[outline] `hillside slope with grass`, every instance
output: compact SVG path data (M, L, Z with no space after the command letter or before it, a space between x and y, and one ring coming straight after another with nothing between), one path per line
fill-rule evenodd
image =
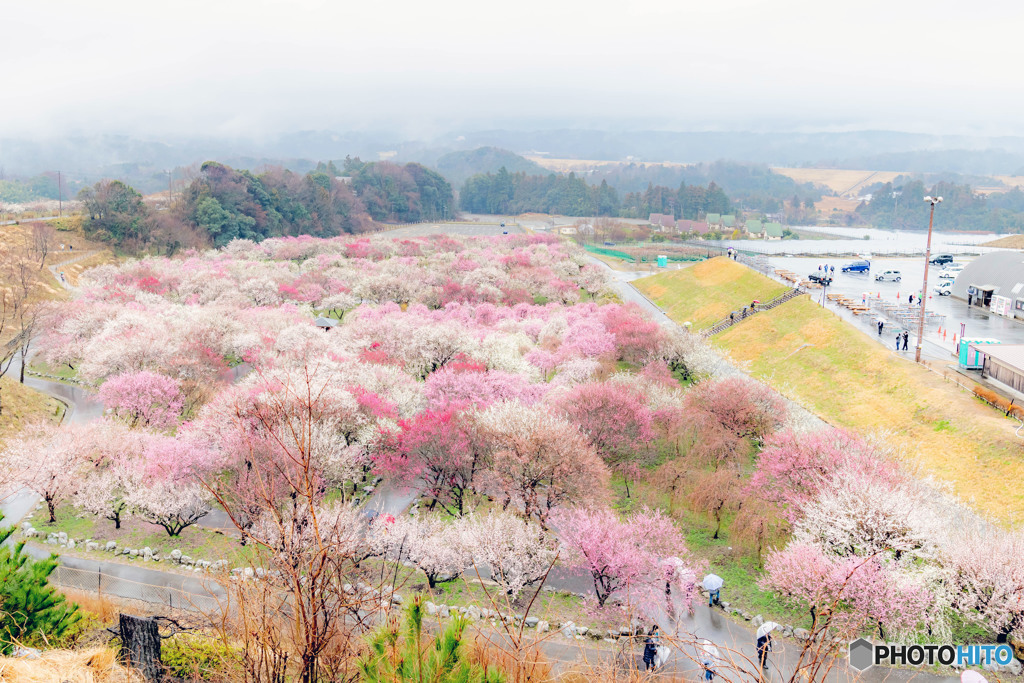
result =
M765 302L788 291L786 287L726 257L717 257L685 269L667 272L634 281L634 286L665 311L672 318L680 323L690 321L695 331L705 329L755 300Z
M950 483L955 492L978 510L1005 521L1024 519L1024 446L1014 435L1016 423L932 372L886 351L847 323L805 297L798 297L772 310L754 316L716 336L712 344L727 351L734 360L747 364L750 372L836 426L853 428L864 433L880 433L926 473Z

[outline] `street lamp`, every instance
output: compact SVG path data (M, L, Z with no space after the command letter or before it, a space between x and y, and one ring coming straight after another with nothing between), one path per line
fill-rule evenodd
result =
M926 250L924 270L924 278L921 296L921 307L915 357L915 362L920 362L923 340L926 302L928 295L928 271L930 260L930 249L935 206L943 201L942 197L925 196L923 201L931 203L928 232L926 246Z

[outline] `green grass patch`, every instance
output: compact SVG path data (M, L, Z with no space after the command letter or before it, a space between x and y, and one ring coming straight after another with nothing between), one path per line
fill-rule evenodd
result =
M55 377L64 380L77 379L77 370L65 364L55 367L50 365L45 362L40 361L35 363L29 364L27 369L38 374L47 376L47 378L51 378Z
M713 338L713 344L728 351L734 360L747 363L753 375L769 383L785 395L803 404L833 425L851 428L861 433L884 432L888 443L937 477L951 483L958 494L981 511L1000 519L1020 518L1024 511L1024 489L1017 484L1024 478L1024 459L1019 458L1019 445L1002 413L979 404L974 397L936 374L897 357L844 320L803 296L743 321Z
M0 439L17 433L25 423L37 420L49 421L58 425L66 409L63 403L45 394L18 382L16 373L11 376L0 378L0 400L2 400L2 413L0 413Z
M766 302L786 292L787 287L725 257L717 257L685 269L662 273L634 281L633 285L659 306L674 320L680 323L691 321L694 330L706 329L729 315L732 311L738 311L755 300Z
M176 537L169 536L163 528L134 518L122 521L120 529L115 529L113 522L90 515L80 514L72 505L64 505L57 508L56 523L48 523L45 508L35 513L33 524L45 539L46 534L62 532L77 540L90 539L103 545L106 541L116 541L119 548L137 548L149 547L166 559L171 550L177 549L194 558L214 561L225 558L235 566L241 566L256 558L256 549L251 546L242 546L236 537L194 525L184 530Z

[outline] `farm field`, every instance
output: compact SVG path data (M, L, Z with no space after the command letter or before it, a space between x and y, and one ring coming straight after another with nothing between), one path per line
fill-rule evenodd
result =
M878 182L889 182L901 174L897 172L861 170L773 167L772 171L791 178L798 183L811 183L824 186L842 195L855 193L865 186Z
M755 300L765 302L784 293L786 287L725 257L718 257L681 270L662 273L635 281L633 285L662 308L677 322L692 322L694 331L705 329Z
M980 246L993 247L997 247L1015 249L1024 249L1024 235L1010 235L983 244Z
M1006 521L1024 517L1024 492L1018 484L1024 474L1024 463L1019 456L1020 445L1013 436L1015 423L933 373L898 358L867 340L863 334L805 297L799 297L772 310L757 315L716 336L714 345L728 352L734 360L747 364L756 377L766 380L785 395L799 401L832 424L882 435L908 462L950 484L959 496L987 515Z

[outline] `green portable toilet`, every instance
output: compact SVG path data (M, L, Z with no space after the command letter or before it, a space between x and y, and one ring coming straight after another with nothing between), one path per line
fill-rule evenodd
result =
M657 263L658 267L663 268L667 267L667 255L658 255L657 259Z
M997 345L1001 343L999 340L988 338L976 338L974 339L961 339L959 342L959 364L961 368L968 369L980 369L983 363L982 352L977 349L986 345ZM975 345L976 349L970 349L970 345Z

